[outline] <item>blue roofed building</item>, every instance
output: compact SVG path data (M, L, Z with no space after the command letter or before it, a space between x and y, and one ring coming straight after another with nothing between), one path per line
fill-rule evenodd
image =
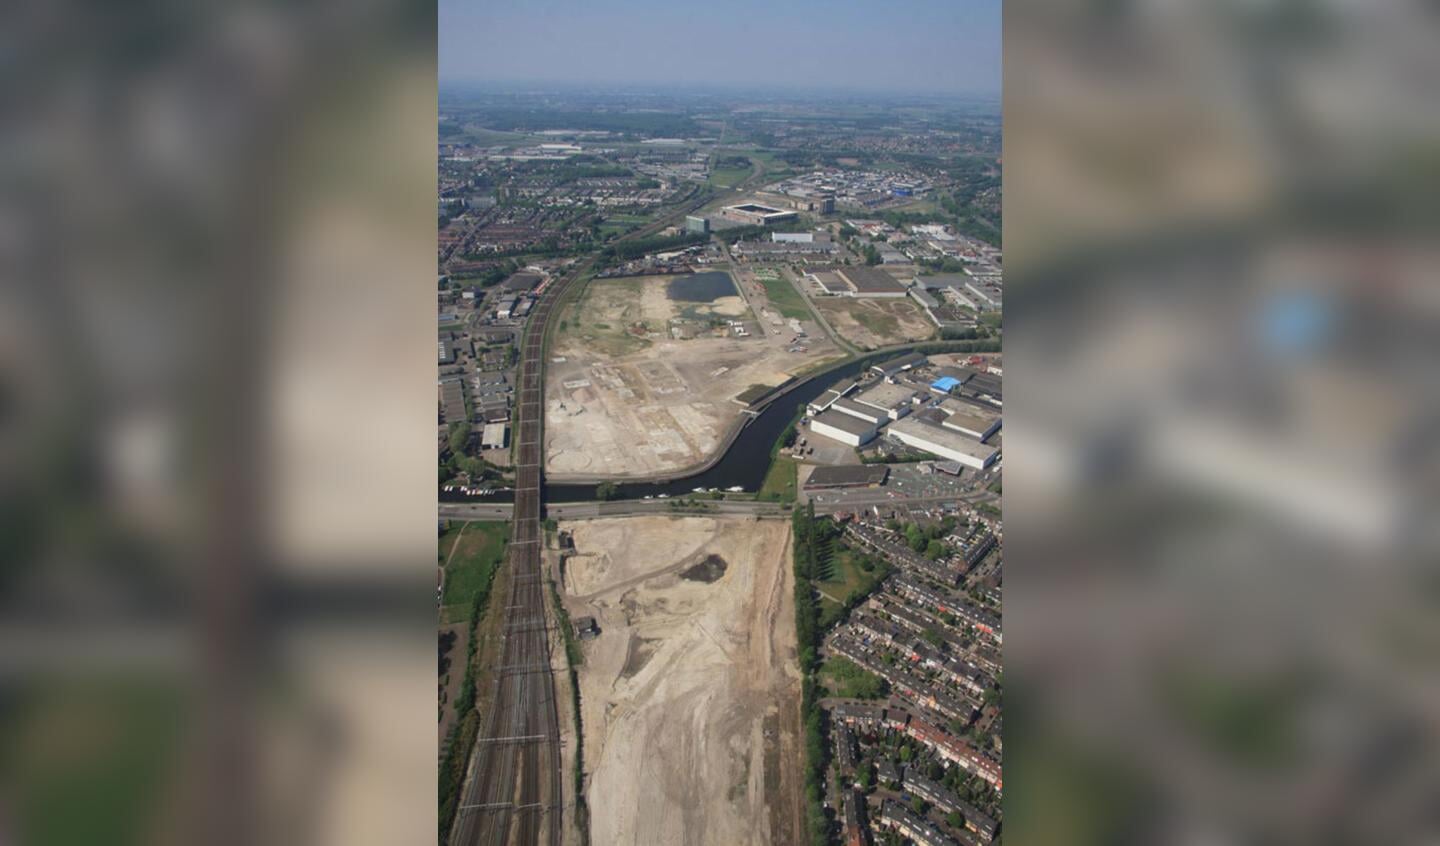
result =
M942 376L931 383L930 387L935 390L944 393L948 393L955 388L962 384L960 380L950 376Z

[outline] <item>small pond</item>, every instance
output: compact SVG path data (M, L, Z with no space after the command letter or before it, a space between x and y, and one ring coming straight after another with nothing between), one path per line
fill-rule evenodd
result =
M722 297L737 295L737 290L733 281L728 273L719 271L709 271L676 277L668 284L667 293L671 300L690 302L713 302Z

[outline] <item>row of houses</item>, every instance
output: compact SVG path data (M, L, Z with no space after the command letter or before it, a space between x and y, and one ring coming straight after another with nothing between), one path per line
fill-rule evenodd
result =
M890 583L900 595L923 606L958 618L973 627L998 645L1003 644L1000 618L961 599L949 597L908 575L901 573L891 576Z
M918 708L922 708L938 715L946 720L954 720L967 724L974 720L979 711L970 701L922 678L904 666L886 664L875 656L871 650L857 641L843 635L833 637L829 643L830 650L845 657L870 672L885 679L891 686L895 693Z
M926 777L914 767L905 767L901 774L902 784L907 791L947 813L958 813L964 820L965 828L977 836L981 841L989 842L993 840L998 830L998 824L991 818L944 786Z
M963 573L946 559L931 560L914 552L907 546L890 537L879 529L856 523L850 523L845 526L845 536L863 547L885 556L905 569L920 572L941 583L954 585L958 583Z
M838 703L831 708L831 716L836 724L843 724L858 731L872 733L883 730L901 733L924 745L941 758L959 766L966 772L975 775L999 791L1003 790L1003 779L1000 765L962 740L951 735L943 729L903 709L848 703Z
M959 846L958 842L945 834L935 825L894 800L886 799L882 804L878 821L884 827L895 831L920 846Z

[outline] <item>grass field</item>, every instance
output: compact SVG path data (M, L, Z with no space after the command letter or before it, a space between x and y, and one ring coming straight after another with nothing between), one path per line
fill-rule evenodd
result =
M878 565L868 572L860 564L861 555L838 542L828 556L822 553L821 573L822 577L813 581L821 596L820 621L822 627L830 625L842 612L845 604L853 595L867 593L887 575L884 569Z
M820 680L834 695L845 698L874 699L884 698L888 687L883 679L848 659L840 656L835 656L825 660L819 671Z
M787 318L809 319L811 315L800 293L784 278L756 275L758 280L764 288L770 305Z
M797 484L797 463L794 459L784 456L777 456L772 462L757 497L763 501L794 502Z
M652 222L653 216L646 214L620 213L607 214L604 221L608 223L641 224Z
M858 323L872 333L882 336L889 336L899 331L899 320L890 314L868 311L854 311L853 316Z
M894 207L888 210L900 213L912 213L935 214L942 213L942 210L936 202L930 199L921 199L908 203Z
M503 558L510 531L509 522L477 522L463 523L453 522L441 538L439 546L442 564L447 561L442 606L442 623L464 622L470 619L476 594L488 588L495 572Z
M641 280L632 278L592 280L571 304L562 334L567 336L584 338L587 348L609 356L620 356L646 349L652 344L648 339L630 333L626 327L641 316L639 302L644 284Z
M718 188L731 188L738 184L750 175L752 168L747 167L743 168L723 169L712 170L707 179L707 185Z

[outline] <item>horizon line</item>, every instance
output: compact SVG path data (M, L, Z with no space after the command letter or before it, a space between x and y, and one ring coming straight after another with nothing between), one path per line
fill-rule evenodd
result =
M437 75L437 90L459 86L505 88L546 87L583 89L628 89L636 91L682 91L800 93L859 96L886 96L937 97L1002 100L1004 88L988 89L984 88L952 90L920 88L828 86L762 81L753 82L667 81L647 81L555 79L505 79Z

